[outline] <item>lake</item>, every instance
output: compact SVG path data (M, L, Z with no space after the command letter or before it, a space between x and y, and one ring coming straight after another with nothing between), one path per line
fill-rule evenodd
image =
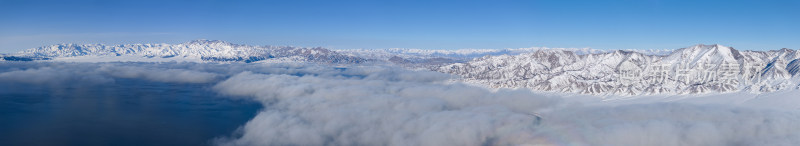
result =
M238 128L254 117L262 107L258 102L226 97L213 92L210 88L214 84L163 83L132 79L116 79L114 83L96 85L75 83L70 85L52 86L45 86L22 84L0 83L0 145L6 146L23 145L74 145L79 146L98 145L212 145L214 139L231 136Z

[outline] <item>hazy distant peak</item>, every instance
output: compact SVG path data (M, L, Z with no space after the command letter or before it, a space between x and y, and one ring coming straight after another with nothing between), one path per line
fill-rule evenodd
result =
M200 39L196 39L198 40L193 40L188 42L182 43L185 44L191 44L200 45L217 44L231 45L235 45L235 44L228 42L220 40L216 40Z

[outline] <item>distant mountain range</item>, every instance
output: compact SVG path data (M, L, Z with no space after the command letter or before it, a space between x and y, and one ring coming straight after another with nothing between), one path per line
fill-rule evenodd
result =
M461 76L460 80L495 88L529 88L533 90L605 95L691 94L740 91L768 92L799 87L800 51L785 49L766 51L740 51L733 48L720 45L699 45L673 50L613 50L550 48L435 50L409 49L370 49L332 50L321 48L311 48L280 46L257 46L241 45L215 40L197 40L179 44L144 44L112 45L90 44L86 45L68 44L54 45L30 49L14 54L0 55L0 60L11 61L54 60L81 57L85 58L121 56L160 59L167 58L191 61L264 63L273 62L305 62L335 64L393 64L411 68L422 68Z
M197 40L179 44L139 44L117 45L88 44L84 45L68 44L53 45L25 50L14 56L33 58L57 58L87 56L133 56L167 58L182 58L187 60L218 61L231 61L254 62L271 59L293 59L290 61L304 61L328 63L361 63L368 60L358 57L342 54L322 48L308 48L281 46L254 46L234 44L222 41L212 40Z

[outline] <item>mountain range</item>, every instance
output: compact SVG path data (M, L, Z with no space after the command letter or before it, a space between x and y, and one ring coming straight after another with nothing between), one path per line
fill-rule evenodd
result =
M179 44L137 44L115 45L89 44L82 45L74 44L63 44L47 46L25 50L15 55L16 56L35 58L57 58L87 56L136 56L152 58L154 57L163 58L181 58L186 60L203 61L232 61L253 62L271 59L291 59L291 61L304 61L328 63L359 63L368 61L362 58L346 55L322 48L309 48L282 46L256 46L232 44L228 42L215 40L196 40Z
M465 81L484 85L496 88L530 88L534 90L594 94L638 95L663 94L689 94L738 91L767 92L798 87L798 69L800 53L795 50L786 49L767 51L740 51L733 48L720 45L698 45L676 50L667 55L648 55L642 53L618 50L612 52L580 55L570 51L560 50L542 50L531 53L512 55L486 56L462 63L456 63L442 66L432 69L437 71L461 76Z
M391 64L410 68L431 70L461 76L457 80L493 88L528 88L532 90L602 95L700 94L742 91L757 92L768 92L799 87L800 51L787 49L764 51L743 51L720 45L699 45L673 50L611 50L556 48L484 49L440 50L404 49L366 49L332 50L318 47L312 48L281 46L259 46L241 45L215 40L197 40L179 44L138 44L116 45L88 44L84 45L70 44L53 45L30 49L14 54L0 55L1 60L11 61L52 60L81 57L108 57L123 56L145 58L169 58L188 61L264 63L275 62L304 62L334 64Z

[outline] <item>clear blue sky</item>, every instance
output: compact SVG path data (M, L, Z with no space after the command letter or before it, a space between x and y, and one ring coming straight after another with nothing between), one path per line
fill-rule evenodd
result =
M0 52L14 52L29 48L60 43L99 43L112 44L135 43L178 43L196 39L212 39L252 45L286 45L310 47L319 46L339 49L360 48L409 48L432 49L548 47L588 47L600 49L673 49L701 43L708 44L717 43L741 49L757 50L787 48L800 49L800 2L789 0L754 0L750 1L730 0L711 1L695 0L622 0L610 1L588 0L529 0L513 1L495 0L479 1L443 0L439 1L425 0L350 1L346 0L324 0L316 1L294 0L266 1L200 0L183 1L173 0L129 0L123 1L101 0L42 1L38 0L0 0Z

